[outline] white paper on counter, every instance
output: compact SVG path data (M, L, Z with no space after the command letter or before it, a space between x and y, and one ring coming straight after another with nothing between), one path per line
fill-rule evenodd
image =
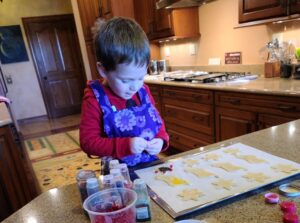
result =
M300 173L300 164L267 153L241 143L237 143L226 147L203 153L193 154L169 161L162 164L135 171L139 178L143 179L146 183L156 195L166 202L176 213L201 205L211 202L217 201L223 198L246 192L285 178ZM162 166L168 166L172 164L173 166L173 171L167 173L183 179L189 182L189 185L184 185L170 186L166 183L155 179L155 171ZM206 178L199 178L192 174L184 172L184 168L185 164L182 161L186 159L195 159L200 162L192 167L202 168L219 176L217 178L213 176ZM254 155L258 158L266 160L266 163L251 164L244 160L237 158L233 155L223 152L225 150L231 148L239 148L239 155ZM178 195L184 188L196 188L202 192L205 195L200 197L198 201L191 200L187 201L183 201ZM236 185L233 189L229 190L218 188L211 183L219 179L232 179ZM263 173L269 177L264 183L259 183L255 181L250 181L243 177L247 172ZM228 172L220 168L214 167L211 165L222 162L230 163L244 168L245 169L232 172ZM270 167L279 164L288 164L299 169L291 173L284 173ZM220 159L216 161L202 159L208 154L212 154L212 153L220 155Z

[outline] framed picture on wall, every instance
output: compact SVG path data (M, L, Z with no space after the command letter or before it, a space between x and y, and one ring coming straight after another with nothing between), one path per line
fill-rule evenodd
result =
M0 26L0 60L2 64L6 64L20 62L29 60L28 57L21 30L19 25L14 25L10 26Z

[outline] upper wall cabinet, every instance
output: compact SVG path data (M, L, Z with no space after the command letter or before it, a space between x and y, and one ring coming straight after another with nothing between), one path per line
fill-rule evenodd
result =
M83 29L85 40L91 40L92 38L91 28L94 24L95 20L100 17L101 18L108 19L113 17L114 16L121 16L134 18L133 1L134 0L78 0L78 5L80 16L81 21Z
M262 0L264 1L258 0L239 0L239 23L249 22L254 21L268 19L276 18L277 17L288 16L294 14L300 13L300 0Z
M157 10L154 5L160 0L134 0L134 7L135 17L136 21L140 24L146 33L149 39L153 41L156 40L168 38L186 38L199 37L199 26L198 7L183 8L170 10L166 9Z
M79 12L84 35L85 43L87 51L90 68L91 69L92 79L95 79L99 78L96 67L96 57L94 51L93 44L92 40L93 40L91 29L93 26L96 19L99 18L108 19L114 16L119 16L135 18L134 17L133 0L77 0L78 4Z

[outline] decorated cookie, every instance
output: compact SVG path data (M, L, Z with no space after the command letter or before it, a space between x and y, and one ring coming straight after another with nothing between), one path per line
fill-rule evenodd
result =
M198 160L192 159L184 159L183 162L185 165L192 166L198 164Z
M240 151L238 148L229 148L225 150L224 149L224 153L225 153L232 155L236 155L241 152Z
M162 166L155 170L155 173L163 173L163 174L169 171L172 172L173 170L173 165L172 164L168 166Z
M184 185L188 184L188 182L181 178L176 177L172 175L158 174L155 177L155 179L160 180L165 182L170 186Z
M276 170L284 173L289 173L287 174L292 173L300 170L292 165L286 164L277 164L277 165L270 167Z
M244 168L234 165L230 163L216 163L218 164L213 164L214 167L217 167L223 169L228 172L231 172L239 170L244 169Z
M203 195L204 194L197 189L185 189L181 191L182 192L177 195L183 198L181 199L185 201L192 200L197 201L199 197Z
M215 160L216 161L220 159L218 158L222 157L218 154L214 153L210 153L205 155L204 155L203 159L208 160Z
M203 178L212 176L216 176L216 175L210 172L203 169L190 167L188 167L183 170L186 172L191 173L200 178Z
M254 155L236 155L237 158L242 159L248 162L249 163L254 164L261 163L265 163L267 162L263 159L259 158Z
M270 178L266 175L260 172L256 173L250 173L250 172L246 174L243 177L248 179L250 181L255 181L260 183L264 183L266 179Z
M214 185L219 188L223 188L224 189L229 190L234 186L236 185L233 182L233 180L219 179L221 180L218 180L212 183Z

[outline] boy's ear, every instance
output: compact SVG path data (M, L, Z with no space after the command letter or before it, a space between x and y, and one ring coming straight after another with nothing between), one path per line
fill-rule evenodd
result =
M107 75L106 76L106 71L102 64L99 62L97 62L97 65L96 63L98 72L102 78L106 79Z

